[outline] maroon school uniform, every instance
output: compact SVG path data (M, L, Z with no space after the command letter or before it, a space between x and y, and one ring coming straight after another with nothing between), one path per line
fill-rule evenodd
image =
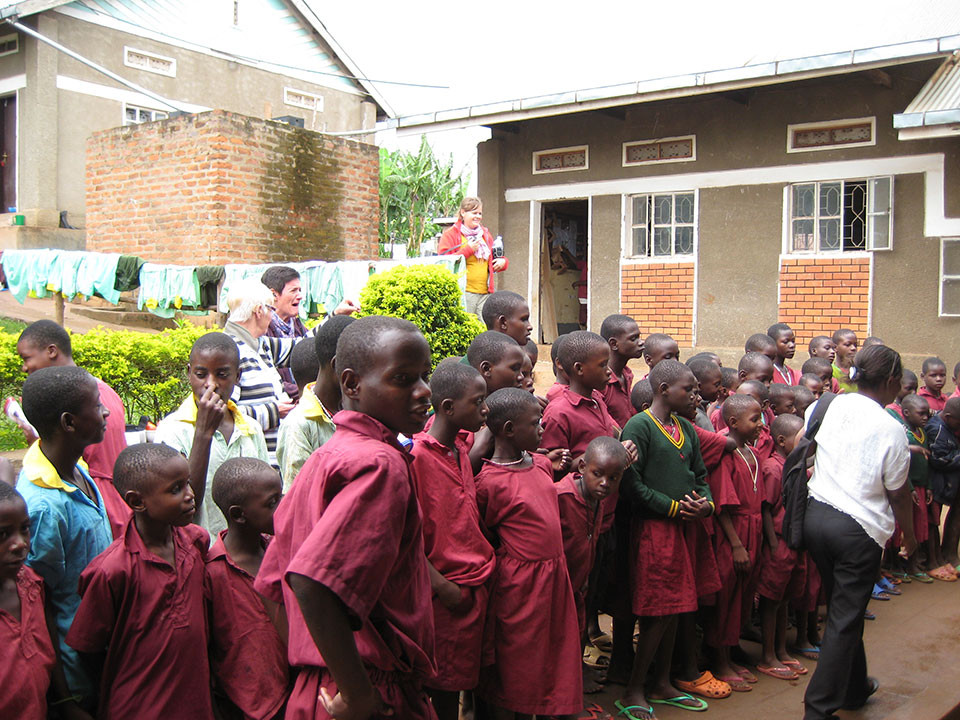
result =
M722 510L729 514L737 535L750 557L751 571L746 575L739 574L734 569L732 548L718 522L715 528L715 551L721 586L717 596L714 619L707 634L707 643L714 647L737 645L744 620L748 619L759 574L759 564L762 536L762 523L761 508L764 495L758 457L755 476L738 450L724 457L716 470L709 475L708 480L718 512Z
M97 717L103 720L166 718L209 720L213 717L207 649L208 632L204 590L204 557L209 544L209 534L197 525L171 528L174 545L174 567L148 550L131 518L120 537L90 563L80 576L78 591L82 599L65 641L77 651L92 654L105 653Z
M45 618L43 579L27 566L22 566L16 577L16 587L20 603L20 620L0 609L0 709L0 717L21 720L44 720L47 716L47 693L56 659Z
M794 597L803 592L805 576L805 569L802 556L796 551L789 548L782 537L782 529L784 514L782 491L782 476L785 457L776 451L771 457L761 463L764 495L763 504L770 508L774 529L778 539L778 546L776 552L772 552L768 544L764 543L761 551L760 570L757 591L761 596L778 602L788 597Z
M540 715L561 715L579 712L583 708L580 639L576 606L566 565L557 496L550 461L542 455L533 455L533 467L502 466L486 461L477 478L478 503L486 525L500 539L489 612L494 664L481 670L480 695L490 703L516 712Z
M555 382L548 390L545 396L545 398L549 404L551 402L563 391L563 389L569 387L559 382Z
M944 409L948 397L941 392L940 395L935 396L926 386L921 386L917 391L917 395L926 399L930 407L931 415L940 412Z
M253 588L254 578L232 560L224 544L225 529L219 535L207 554L206 573L207 591L210 602L211 664L214 676L223 692L248 720L268 720L274 717L283 706L289 690L289 671L286 659L286 648L262 601Z
M774 369L772 382L776 384L781 384L789 386L795 386L799 384L799 380L801 376L800 372L789 367L785 364L781 368L774 364Z
M101 402L109 411L103 440L99 443L85 447L82 458L87 463L90 475L100 491L112 530L114 539L120 538L124 527L132 515L132 510L123 500L113 484L113 470L116 459L122 450L126 448L124 404L117 393L104 381L96 378Z
M693 567L698 597L701 605L713 605L712 597L720 588L720 580L714 548L715 519L711 516L684 523L683 531ZM724 454L727 442L727 435L705 430L694 424L693 427L699 439L702 458L708 473L713 471L719 464Z
M426 682L429 687L451 691L470 690L476 687L479 679L490 579L495 567L494 551L481 529L475 482L467 447L458 436L453 451L426 432L414 436L411 470L413 485L421 508L425 552L429 561L445 578L461 587L461 604L451 611L435 597L433 601L437 675Z
M576 605L579 626L582 637L586 626L585 601L589 576L593 566L599 534L600 508L599 503L593 507L588 506L578 481L581 477L580 473L571 473L555 484L559 507L564 553Z
M324 585L342 601L352 621L357 649L373 683L398 718L435 719L435 712L420 685L435 674L431 590L424 548L420 512L409 471L410 455L397 443L396 434L371 416L352 411L339 411L333 418L338 431L305 462L291 491L283 498L274 516L276 535L267 550L253 587L266 598L285 604L289 625L288 660L300 670L287 705L286 720L329 718L318 698L321 686L334 697L337 687L311 637L297 601L285 578L292 572Z
M623 428L626 423L635 413L630 398L634 376L629 367L624 366L622 373L623 382L611 371L611 377L603 391L603 398L609 413L619 427Z

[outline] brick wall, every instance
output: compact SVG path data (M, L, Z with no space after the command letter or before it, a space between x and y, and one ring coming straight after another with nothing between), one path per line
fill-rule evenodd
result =
M798 347L807 344L812 337L819 335L832 335L838 328L849 328L855 331L861 340L868 334L868 308L870 280L870 258L858 257L812 258L781 259L779 275L780 290L779 321L789 324L796 333Z
M276 123L216 110L205 113L94 133L87 143L86 194L87 250L138 255L151 261L181 264L216 264L377 258L379 157L377 147L351 140L328 137Z
M694 263L625 264L621 268L622 279L621 292L621 312L635 318L643 336L653 333L667 333L683 346L691 346L693 339L693 313Z

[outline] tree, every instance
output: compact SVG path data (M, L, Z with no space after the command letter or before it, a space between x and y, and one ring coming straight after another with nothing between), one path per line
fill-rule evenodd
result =
M416 153L380 149L380 175L379 179L380 207L379 237L381 243L399 242L406 243L408 256L418 256L422 240L438 233L439 229L431 220L436 217L451 216L457 212L464 195L469 177L455 174L452 154L444 164L440 162L424 136Z

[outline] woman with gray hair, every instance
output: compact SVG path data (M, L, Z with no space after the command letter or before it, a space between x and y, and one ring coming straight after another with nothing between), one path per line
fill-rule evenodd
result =
M297 339L265 337L273 312L273 294L259 279L251 278L237 283L228 291L227 302L230 313L223 332L235 339L240 355L240 380L234 391L234 399L241 411L255 420L263 429L271 465L277 466L276 454L277 436L280 421L295 405L285 391L277 368L289 366L290 356Z

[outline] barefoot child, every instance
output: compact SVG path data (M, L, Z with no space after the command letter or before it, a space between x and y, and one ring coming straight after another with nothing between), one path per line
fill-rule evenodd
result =
M925 385L917 391L918 395L925 398L929 405L931 414L935 414L943 410L947 398L942 392L946 379L946 368L944 362L936 357L928 357L923 361L920 378Z
M412 451L411 475L423 518L423 536L433 595L437 675L425 682L439 720L457 720L460 691L473 691L478 684L490 581L495 565L494 550L481 531L474 477L466 445L460 434L478 431L486 417L486 385L478 370L450 358L441 362L432 375L430 385L435 416L429 430L415 435Z
M121 537L89 564L81 576L79 590L82 600L65 641L85 658L92 675L101 677L97 716L103 718L137 717L152 720L171 718L212 720L204 582L204 559L210 540L206 531L192 523L196 510L188 462L175 450L162 444L144 443L127 447L118 457L114 475L115 487L134 512Z
M503 290L488 295L481 312L483 320L488 331L496 331L510 336L523 348L529 340L532 330L530 322L530 311L526 300L519 293Z
M694 566L684 532L685 524L713 513L712 499L705 481L706 474L697 437L691 423L679 415L694 411L698 398L696 378L688 368L677 361L668 359L657 363L651 371L649 379L654 392L652 406L629 420L622 436L637 445L637 459L625 472L623 492L632 500L630 583L633 612L640 620L640 636L629 681L623 696L616 704L625 719L654 718L654 704L670 704L696 709L706 709L706 703L678 690L670 681L671 663L678 616L697 610L697 584ZM646 687L647 673L656 656L656 674L651 687Z
M768 328L767 335L775 341L777 357L774 361L774 383L790 386L798 385L800 373L786 365L786 361L794 357L796 349L796 338L793 330L786 323L776 323Z
M857 385L849 379L849 373L854 361L858 346L857 335L851 329L840 329L833 334L832 341L836 348L832 374L838 386L840 392L848 392L852 393L857 391Z
M95 682L82 665L76 651L64 641L81 600L77 589L81 573L91 561L110 546L112 533L102 497L80 459L85 446L102 441L108 412L101 404L99 389L93 377L83 369L73 366L42 368L28 375L22 389L24 413L41 438L27 450L16 488L26 502L31 521L32 538L26 564L44 579L47 604L53 613L63 675L53 677L53 699L62 709L92 711L96 704Z
M637 324L630 316L617 314L606 317L601 326L600 335L609 343L610 357L609 365L611 376L603 391L603 396L609 412L618 426L622 428L633 414L630 398L633 381L633 373L627 364L629 360L642 357L644 347Z
M591 441L579 462L577 471L566 476L556 485L565 557L576 604L582 646L588 642L587 633L586 601L589 578L594 561L602 516L601 505L605 498L618 491L623 472L629 461L628 454L621 444L613 438L601 436ZM597 692L601 689L588 666L583 662L583 684L585 693Z
M713 673L718 679L728 683L735 692L749 691L751 675L743 668L731 662L731 648L737 646L744 622L749 619L758 576L762 534L762 511L763 489L760 474L760 460L751 447L758 437L762 426L761 406L751 395L737 393L724 401L723 412L730 436L737 442L736 452L724 457L709 479L712 494L717 506L716 558L721 581L721 586L706 636L707 644L715 650Z
M583 709L580 641L576 607L565 561L559 512L551 465L545 457L536 453L541 435L539 402L523 390L507 388L489 395L487 423L495 438L494 452L477 477L477 501L486 527L499 539L491 614L495 664L481 670L480 696L499 711L498 717L510 717L515 713L572 717Z
M334 367L336 345L341 333L355 319L345 315L333 315L317 331L312 344L318 361L318 369L313 382L304 386L296 407L281 421L278 434L276 455L284 485L284 492L288 491L300 469L310 454L331 438L335 429L332 417L340 408L340 389Z
M289 692L289 670L286 657L286 644L276 627L283 626L282 608L260 597L254 590L253 584L261 565L269 537L273 532L273 516L282 496L282 482L276 470L264 461L254 458L233 458L223 463L214 476L212 488L213 500L227 519L228 528L221 532L209 551L206 561L206 587L209 600L210 646L211 666L215 681L214 698L221 717L230 718L241 717L252 720L269 720L279 716Z
M177 409L158 424L156 442L166 444L188 458L191 484L198 509L196 522L214 536L227 527L226 519L213 500L210 490L215 472L226 459L237 457L255 457L268 462L268 453L263 431L258 423L240 411L230 398L240 377L240 356L235 340L223 332L210 332L195 340L189 357L187 373L192 392Z
M802 593L805 568L799 553L789 548L782 538L782 527L784 512L782 493L782 476L785 459L795 447L797 434L804 426L803 420L796 415L782 414L775 419L771 427L775 452L761 464L763 487L763 532L765 539L761 553L759 579L757 589L760 599L762 646L762 658L756 669L774 678L791 680L809 671L786 651L786 638L788 599Z
M340 380L343 409L333 417L337 429L332 438L308 458L290 492L281 502L274 516L276 536L267 549L254 585L259 594L284 605L289 623L288 660L299 670L287 707L286 718L367 717L384 711L399 718L428 719L436 717L422 686L435 672L430 579L425 555L419 506L410 476L408 454L397 441L398 432L410 437L423 429L429 408L430 392L426 381L431 367L428 343L412 323L393 317L371 316L358 319L343 331L337 344L335 366Z
M11 485L0 483L0 688L0 717L28 720L44 720L47 716L47 693L56 664L56 655L45 619L43 579L24 564L30 545L30 520L24 500Z

